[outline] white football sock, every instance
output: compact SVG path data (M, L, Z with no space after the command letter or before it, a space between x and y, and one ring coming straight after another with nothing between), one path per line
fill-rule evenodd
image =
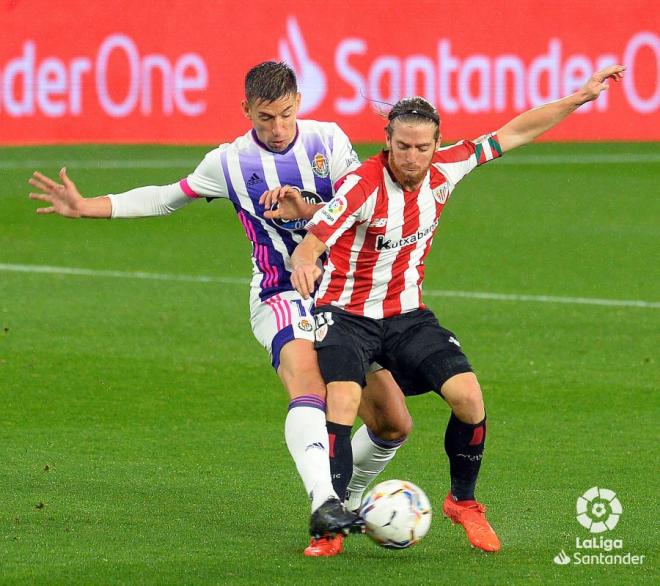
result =
M285 437L287 446L303 482L307 493L311 499L311 508L312 512L330 497L337 497L332 485L329 460L328 436L326 425L325 412L316 407L306 406L294 406L289 410L285 423Z
M392 458L404 440L400 442L386 442L393 444L389 447L376 444L370 436L366 425L362 425L354 434L351 442L353 453L353 473L347 491L346 509L353 511L359 509L365 491L369 484L381 473Z

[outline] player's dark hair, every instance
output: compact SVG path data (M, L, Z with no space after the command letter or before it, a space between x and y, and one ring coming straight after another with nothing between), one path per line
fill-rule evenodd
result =
M436 127L435 138L437 140L439 133L440 118L438 112L428 101L421 97L417 96L402 99L393 106L388 115L388 124L385 128L388 138L392 137L394 120L400 120L402 123L415 124L433 123Z
M298 92L296 77L294 72L291 67L282 62L267 61L259 64L248 71L245 78L245 93L248 104L257 100L269 103L284 97Z

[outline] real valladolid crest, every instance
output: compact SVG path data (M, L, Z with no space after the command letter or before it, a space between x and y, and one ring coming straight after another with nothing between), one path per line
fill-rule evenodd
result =
M587 538L576 536L575 543L576 551L569 555L562 549L553 559L554 563L561 565L642 565L646 559L645 555L635 554L624 550L624 541L620 538L608 538L598 534L614 530L623 511L621 503L614 492L604 488L592 487L577 499L576 505L577 519L578 523L593 535Z

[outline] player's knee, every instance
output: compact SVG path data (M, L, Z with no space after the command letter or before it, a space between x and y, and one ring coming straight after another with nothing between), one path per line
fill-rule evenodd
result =
M361 387L358 384L350 381L330 382L328 386L326 416L327 420L337 423L352 425L357 415L360 402Z
M374 431L374 435L383 440L390 442L404 443L412 431L412 420L411 418L407 425L402 425L399 427L390 427Z
M484 413L484 404L482 395L480 389L477 387L476 389L472 388L467 391L466 392L462 399L463 412L469 415L471 420L470 423L477 423L483 419Z
M479 384L475 376L471 374L459 375L447 381L443 386L441 392L456 415L463 421L467 423L478 423L484 418L485 414L483 395Z
M384 433L386 437L382 438L392 441L396 440L403 441L412 433L413 427L413 422L412 418L407 410L403 410L402 412L399 412L391 425Z
M388 418L387 420L377 419L373 420L369 425L369 431L378 438L390 442L398 442L403 443L412 432L413 426L413 420L409 413L405 412L400 414L395 418Z

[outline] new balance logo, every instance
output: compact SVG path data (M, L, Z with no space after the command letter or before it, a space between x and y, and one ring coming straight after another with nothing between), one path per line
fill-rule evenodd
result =
M251 175L251 176L246 183L246 186L249 187L256 185L260 183L264 183L264 181L256 172Z
M387 224L387 219L385 218L377 218L372 221L369 225L369 227L377 228L381 228L386 226Z

